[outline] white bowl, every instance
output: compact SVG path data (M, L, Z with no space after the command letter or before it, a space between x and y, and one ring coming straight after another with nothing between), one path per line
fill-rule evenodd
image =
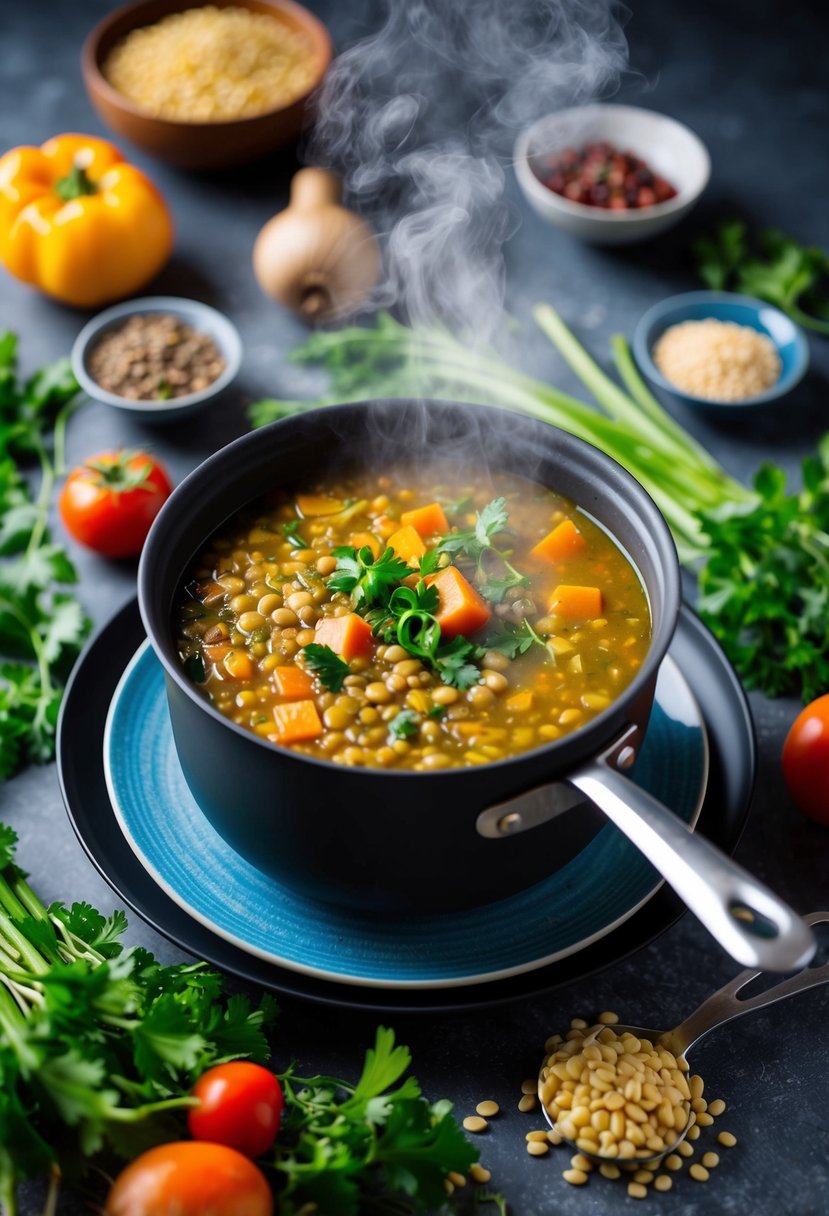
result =
M88 396L145 422L162 423L177 421L184 416L203 408L222 394L239 372L242 359L241 339L234 325L223 313L197 300L167 296L132 299L111 307L93 317L78 334L71 352L72 370L81 387ZM225 361L225 370L203 390L168 399L138 400L123 397L106 390L93 379L88 370L89 356L98 340L107 332L121 325L132 315L147 313L172 314L199 332L207 335L213 339Z
M581 239L596 244L625 244L649 239L673 226L691 210L703 191L710 177L710 159L703 142L687 127L673 119L653 111L625 105L596 104L554 112L540 119L520 134L515 145L514 160L517 179L528 202L544 220ZM678 192L672 199L641 208L611 210L574 202L557 194L544 185L535 171L541 156L603 139L642 158L654 172L666 178Z

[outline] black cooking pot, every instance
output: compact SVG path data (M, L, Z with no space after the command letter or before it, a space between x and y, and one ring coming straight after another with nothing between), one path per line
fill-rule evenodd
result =
M521 796L558 782L618 741L631 761L650 714L658 668L670 644L679 607L679 572L671 535L651 499L627 472L593 447L547 424L500 410L442 402L375 401L328 408L295 416L244 436L205 461L176 489L154 523L139 566L139 600L145 628L164 667L174 737L183 772L201 810L230 845L261 870L307 896L377 908L447 910L495 900L537 882L567 862L605 821L571 786L557 786L540 800ZM633 681L609 708L580 730L542 748L490 765L425 773L343 767L273 746L215 711L183 673L174 642L173 613L182 596L184 573L213 532L246 504L279 486L296 486L340 465L371 462L376 469L438 456L476 476L490 469L517 473L565 494L610 532L632 559L646 588L653 624L650 651Z

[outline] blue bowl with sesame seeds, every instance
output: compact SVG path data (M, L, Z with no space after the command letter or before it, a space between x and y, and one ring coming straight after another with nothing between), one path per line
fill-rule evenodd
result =
M809 348L805 335L799 326L779 309L759 299L734 293L711 291L697 291L672 296L651 307L641 318L635 329L632 342L634 355L639 368L654 386L688 404L715 414L736 414L745 409L764 405L777 400L789 393L803 378L809 364ZM668 330L689 321L703 321L709 319L741 325L763 335L774 345L780 364L779 374L773 384L761 391L739 399L727 399L695 394L670 381L654 360L654 348Z

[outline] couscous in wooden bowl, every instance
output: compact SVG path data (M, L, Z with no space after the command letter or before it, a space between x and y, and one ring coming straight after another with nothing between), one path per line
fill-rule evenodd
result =
M332 44L326 27L308 10L290 0L210 0L209 10L205 0L138 0L109 14L88 35L82 51L82 71L89 98L108 128L163 160L185 169L223 169L253 161L296 139L310 118L309 98L320 83L332 59ZM201 24L217 21L215 10L239 9L277 19L286 29L287 35L303 39L307 58L300 92L287 90L285 98L263 112L235 117L220 109L213 117L203 118L201 106L189 117L183 113L186 103L178 102L175 117L160 112L151 91L139 102L114 86L107 77L111 52L136 32L156 25L172 15L202 9ZM194 56L204 82L204 56Z

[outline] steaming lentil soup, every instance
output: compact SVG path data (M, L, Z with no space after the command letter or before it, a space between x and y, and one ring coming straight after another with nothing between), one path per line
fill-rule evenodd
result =
M188 576L176 616L179 652L186 671L221 714L277 745L348 766L433 770L492 762L551 742L583 726L609 705L633 679L649 646L650 620L646 596L635 569L609 536L578 507L555 492L516 476L494 473L487 479L442 468L427 476L396 470L382 476L356 471L259 502L230 521L212 538Z

